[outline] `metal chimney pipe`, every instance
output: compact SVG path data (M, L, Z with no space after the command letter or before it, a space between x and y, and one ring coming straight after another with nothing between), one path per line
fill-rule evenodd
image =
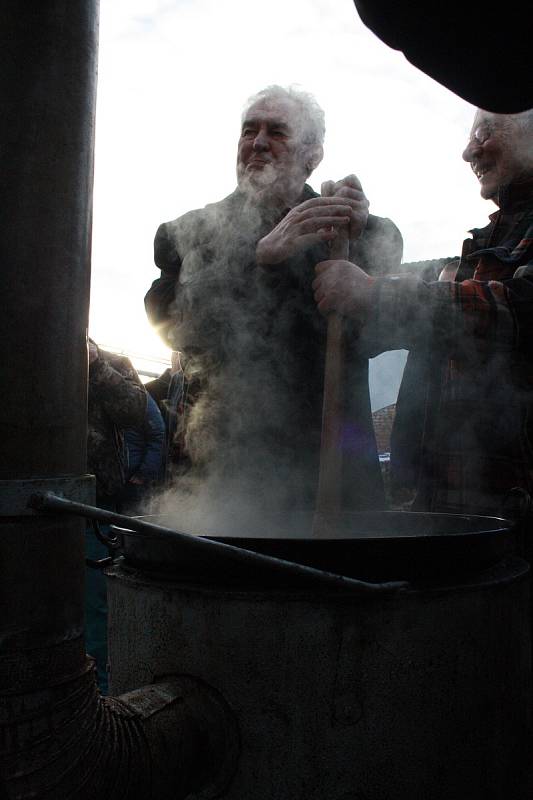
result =
M97 692L91 660L86 658L83 633L84 522L77 518L40 517L25 506L36 488L48 488L74 499L91 500L92 480L86 475L87 327L88 323L98 4L95 0L45 0L20 4L19 0L0 0L0 97L3 103L0 124L0 175L2 302L0 321L0 369L2 392L0 407L0 605L3 615L0 624L0 796L10 798L165 798L183 797L192 789L227 781L235 755L235 731L229 709L215 691L191 678L173 678L119 698L102 699Z

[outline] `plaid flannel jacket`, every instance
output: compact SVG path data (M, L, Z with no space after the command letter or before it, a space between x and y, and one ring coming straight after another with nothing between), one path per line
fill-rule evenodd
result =
M472 238L465 241L454 281L424 282L412 277L385 278L375 281L373 312L360 337L370 355L388 349L404 348L411 350L398 400L391 458L394 487L411 490L415 497L411 509L458 513L504 514L510 489L517 487L533 492L533 181L509 188L499 196L499 210L491 216L487 227L470 231Z

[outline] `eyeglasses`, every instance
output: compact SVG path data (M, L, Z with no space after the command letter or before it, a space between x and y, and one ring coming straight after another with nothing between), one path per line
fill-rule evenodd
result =
M494 131L494 127L491 125L485 122L476 127L473 131L471 135L469 140L468 145L479 146L484 144L492 135Z

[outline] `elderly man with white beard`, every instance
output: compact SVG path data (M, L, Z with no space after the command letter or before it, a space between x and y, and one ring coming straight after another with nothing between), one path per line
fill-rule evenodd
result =
M306 182L323 157L324 113L311 95L297 89L270 86L250 99L244 109L237 155L237 188L227 198L159 226L155 239L155 261L162 273L145 296L148 317L171 349L180 350L189 387L185 422L186 472L192 479L208 480L223 495L243 493L259 508L312 508L317 485L321 430L326 326L313 301L312 283L315 264L328 257L330 244L344 227L349 229L349 257L374 275L393 272L401 262L402 238L394 223L368 213L368 201L355 174L328 184L328 196L318 196ZM368 386L368 362L351 346L347 352L347 416L344 446L350 453L350 466L342 477L343 504L349 508L384 507L384 495L372 426Z
M453 266L449 263L438 282L424 282L411 277L374 279L362 266L336 259L318 264L314 288L319 310L326 314L335 309L361 326L358 342L362 352L371 354L388 349L405 348L411 351L399 394L391 457L395 484L413 497L411 510L505 515L512 514L514 500L533 493L533 110L510 116L477 110L464 155L479 182L481 197L492 200L497 207L486 227L472 230L463 244L462 255Z

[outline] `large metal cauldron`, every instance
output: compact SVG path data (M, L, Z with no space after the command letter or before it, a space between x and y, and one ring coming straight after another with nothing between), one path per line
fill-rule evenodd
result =
M329 533L321 538L311 536L313 512L295 512L282 518L257 519L238 530L229 527L204 529L197 536L336 574L369 581L416 580L474 572L498 562L515 550L515 527L510 521L494 517L441 514L378 511L331 515L328 520ZM274 575L260 562L245 565L226 563L208 555L185 552L181 542L166 538L145 538L115 527L122 538L121 549L128 562L144 569L167 572L189 579L256 585L258 581L280 580L279 575ZM162 516L144 516L137 519L166 527L172 527L172 519Z
M362 592L354 582L352 589L302 587L268 580L267 570L245 572L242 566L212 569L207 559L187 561L173 543L124 535L123 556L108 572L112 692L123 692L167 674L186 673L199 677L219 689L235 711L241 728L242 752L238 771L225 797L234 800L356 800L526 800L528 755L530 648L528 614L528 566L513 554L513 530L505 521L486 518L383 513L375 515L354 515L333 541L311 541L309 519L303 518L294 538L256 528L254 536L225 532L216 538L284 558L368 580L409 579L409 585L397 591Z

